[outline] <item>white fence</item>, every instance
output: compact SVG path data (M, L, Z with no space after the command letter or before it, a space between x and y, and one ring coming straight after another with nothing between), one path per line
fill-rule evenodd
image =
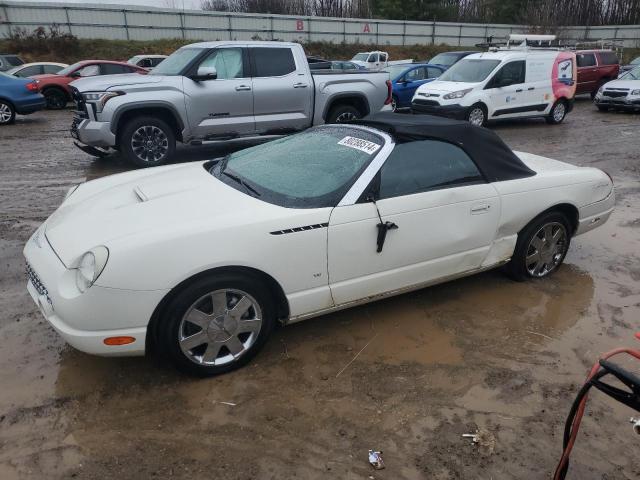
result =
M500 39L511 33L525 33L529 28L521 25L476 24L464 23L397 21L373 19L352 19L210 12L195 10L180 10L130 6L126 7L63 3L40 3L8 1L0 1L0 36L6 36L14 28L34 29L40 26L48 27L54 24L80 38L91 38L145 40L164 38L181 38L191 40L247 40L252 39L297 41L301 42L318 41L337 43L359 43L381 45L443 44L455 46L471 46L484 41L489 35ZM586 27L565 27L560 35L565 40L604 39L617 39L626 47L640 47L640 25L626 26Z

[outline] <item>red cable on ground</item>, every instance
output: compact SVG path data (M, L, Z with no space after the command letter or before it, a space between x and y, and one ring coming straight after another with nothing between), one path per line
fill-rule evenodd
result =
M570 438L559 462L554 474L554 480L560 480L560 473L564 468L568 460L574 445L577 436L588 398L588 393L582 398L572 424ZM585 384L589 382L600 369L599 361L604 360L621 353L625 353L640 360L640 351L622 347L610 351L604 354L596 361L588 375ZM640 333L634 334L639 341L640 339Z

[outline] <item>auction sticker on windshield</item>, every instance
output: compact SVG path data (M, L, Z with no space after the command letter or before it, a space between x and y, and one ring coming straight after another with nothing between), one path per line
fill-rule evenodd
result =
M341 145L359 150L364 152L370 155L376 152L380 147L380 145L366 140L350 136L346 136L337 143Z

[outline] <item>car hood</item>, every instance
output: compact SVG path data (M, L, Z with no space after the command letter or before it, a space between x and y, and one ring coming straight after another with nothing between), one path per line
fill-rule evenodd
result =
M640 89L640 80L635 80L620 79L607 82L604 86L604 88L621 88L636 89Z
M444 93L449 93L467 89L476 87L480 83L454 82L436 80L427 84L418 88L417 93L425 92Z
M203 166L203 161L187 164L153 168L146 170L126 173L88 182L79 186L45 222L45 235L54 250L67 267L72 267L86 251L101 245L108 246L111 242L142 233L150 238L164 238L200 226L204 223L227 227L251 217L255 218L262 211L282 214L283 208L259 200L229 186L211 175Z
M129 74L121 74L89 77L76 80L71 84L81 92L86 92L93 91L97 92L120 88L134 85L159 83L163 80L164 76L146 75L135 73Z

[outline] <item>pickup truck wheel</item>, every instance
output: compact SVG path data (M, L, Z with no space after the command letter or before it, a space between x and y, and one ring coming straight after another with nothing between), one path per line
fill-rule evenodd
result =
M566 116L567 110L566 103L562 100L558 100L553 106L549 115L545 119L548 124L559 124L563 121Z
M528 224L519 234L513 256L506 268L508 274L516 281L521 281L532 278L543 278L554 272L563 262L570 244L570 229L568 219L561 212L551 212L541 215Z
M348 105L338 105L331 109L327 118L326 123L342 123L362 118L362 115L359 110L352 106Z
M150 117L136 117L128 122L125 126L119 138L119 145L121 153L126 157L126 159L138 167L148 167L162 165L168 162L174 156L176 145L176 141L175 134L169 125L161 119Z
M14 122L16 113L12 105L7 102L0 100L0 125L5 125L10 124Z
M276 323L275 305L267 287L259 281L251 277L232 272L213 275L202 278L186 286L169 303L161 316L158 331L162 349L179 370L199 376L210 376L228 372L248 363L266 342Z
M43 91L46 102L46 108L53 110L59 110L65 108L67 104L67 98L64 92L56 88L50 88Z

